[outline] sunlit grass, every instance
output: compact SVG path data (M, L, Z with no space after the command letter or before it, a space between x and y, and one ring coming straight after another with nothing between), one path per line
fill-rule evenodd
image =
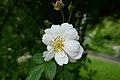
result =
M93 79L94 80L120 80L120 63L105 59L101 58L88 55L88 59L89 57L92 62L90 65L90 69L91 68L95 70L97 70L97 72Z

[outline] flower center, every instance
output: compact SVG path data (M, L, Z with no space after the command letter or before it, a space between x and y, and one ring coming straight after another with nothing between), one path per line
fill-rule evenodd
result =
M63 41L64 43L64 39L62 38L59 37L61 36L57 36L54 40L54 46L53 44L54 48L54 49L56 52L61 51L63 46L64 46Z

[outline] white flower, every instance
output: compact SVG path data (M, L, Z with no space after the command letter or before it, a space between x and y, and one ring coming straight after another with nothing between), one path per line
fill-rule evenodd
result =
M69 62L67 61L74 62L82 57L82 54L84 50L83 49L79 42L76 40L79 40L79 36L75 28L74 29L72 25L67 23L63 23L60 27L60 25L52 25L52 27L48 29L45 30L45 33L42 38L42 42L47 45L47 50L49 51L45 51L43 54L44 60L47 61L51 60L54 56L54 58L58 65L59 64L61 67L63 64L67 64Z

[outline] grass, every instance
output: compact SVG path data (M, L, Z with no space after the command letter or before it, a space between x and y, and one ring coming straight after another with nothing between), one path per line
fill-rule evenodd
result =
M105 59L93 56L89 55L88 54L88 59L89 57L92 62L90 65L90 68L96 70L97 70L97 72L93 79L94 80L120 80L120 63Z

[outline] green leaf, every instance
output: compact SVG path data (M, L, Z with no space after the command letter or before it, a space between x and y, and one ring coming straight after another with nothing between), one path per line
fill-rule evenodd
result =
M70 70L74 70L81 65L79 64L81 63L77 62L75 63L70 63L66 65L64 65L64 67Z
M73 72L71 72L67 69L64 69L63 72L63 80L75 80L75 76Z
M42 53L38 53L34 55L32 59L34 63L35 62L36 64L40 64L44 63L44 60L42 56Z
M43 64L41 65L40 65L36 67L35 68L27 78L26 80L39 80L41 76L41 75L44 71L44 64Z
M56 73L56 66L55 62L51 60L51 61L46 62L45 67L45 72L47 76L50 80L54 80L53 79Z

